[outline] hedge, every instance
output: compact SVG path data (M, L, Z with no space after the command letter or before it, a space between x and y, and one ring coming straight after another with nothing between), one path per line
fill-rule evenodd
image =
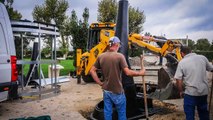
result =
M208 60L211 61L213 60L213 51L193 51L198 54L203 55L206 57L207 57Z

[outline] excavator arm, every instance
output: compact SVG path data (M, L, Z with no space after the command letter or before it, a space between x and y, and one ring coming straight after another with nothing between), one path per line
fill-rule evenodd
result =
M146 40L151 41L153 41L153 38L151 37L147 37L147 38L138 34L132 34L130 35L129 36L129 40L130 44L137 45L137 46L145 48L155 53L159 53L160 55L161 51L161 48L159 48L153 45L149 44Z
M130 44L133 44L138 46L141 47L145 48L150 51L154 53L159 54L162 56L166 57L169 54L173 52L175 52L175 53L177 57L177 61L180 61L182 58L180 54L180 49L181 43L179 41L175 41L167 40L166 41L163 39L157 39L153 37L145 36L143 36L139 34L130 34L129 36L129 40ZM163 42L163 46L161 47L157 47L149 43L150 42Z

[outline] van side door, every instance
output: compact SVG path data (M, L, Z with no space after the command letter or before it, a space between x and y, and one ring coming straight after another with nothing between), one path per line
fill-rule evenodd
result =
M7 36L8 34L7 27L4 17L0 16L0 84L3 83L7 82L11 82L11 74L10 53L8 45L9 43L8 36Z

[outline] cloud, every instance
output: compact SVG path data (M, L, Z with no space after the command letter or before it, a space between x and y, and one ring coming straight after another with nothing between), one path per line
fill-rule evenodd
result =
M208 32L213 29L213 23L209 21L211 21L213 17L212 13L213 11L213 10L210 4L211 3L210 0L181 0L174 2L169 8L167 4L164 10L160 10L155 4L155 9L149 10L151 9L147 9L149 14L146 14L146 9L144 10L146 15L146 21L144 25L144 31L149 32L152 34L158 35L162 35L166 34L166 36L171 37L183 37L189 34L190 34L189 38L190 37L196 40L200 38L198 35L192 33L203 33L204 35L200 35L205 38L205 33L206 31L208 34L212 32ZM213 39L213 37L210 36L212 35L206 35L206 38L211 39ZM144 8L149 8L146 6L144 6ZM160 7L164 6L162 5L162 3Z
M212 33L213 27L213 6L212 8L213 0L129 0L129 5L138 8L145 13L146 17L146 21L144 25L144 32L149 32L154 35L161 35L165 34L167 38L168 37L172 38L176 37L178 38L182 38L188 35L190 39L196 40L200 38L205 37L209 39L213 39L213 36L209 33ZM89 23L97 22L97 14L98 2L101 0L68 0L69 4L69 8L66 15L70 15L73 9L77 12L78 19L82 19L82 14L85 7L89 8L90 17L89 18ZM32 20L32 11L35 5L40 5L44 3L44 0L25 0L24 2L20 2L20 0L15 0L13 5L15 9L16 9L22 13L24 19L28 19Z
M199 31L188 33L189 38L193 39L194 40L198 40L199 37L199 39L202 38L210 38L208 40L213 42L213 30L208 30L210 31Z

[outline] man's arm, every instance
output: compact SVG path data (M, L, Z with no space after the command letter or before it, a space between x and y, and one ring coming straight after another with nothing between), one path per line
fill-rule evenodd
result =
M183 81L179 79L176 79L177 83L176 81L177 89L178 87L180 97L183 98L183 86L182 88Z
M93 78L96 82L98 84L101 86L103 85L103 84L98 77L97 72L96 73L97 68L93 66L92 67L90 71L90 73Z
M178 64L175 75L174 76L175 80L176 78L176 83L179 93L179 94L182 99L183 95L183 77L184 75L182 67L181 60Z
M213 65L209 62L207 58L205 56L206 64L206 70L210 72L213 72Z
M136 71L132 70L127 67L126 66L123 70L126 75L129 76L140 76L145 75L145 69L143 66L142 70L138 71Z

